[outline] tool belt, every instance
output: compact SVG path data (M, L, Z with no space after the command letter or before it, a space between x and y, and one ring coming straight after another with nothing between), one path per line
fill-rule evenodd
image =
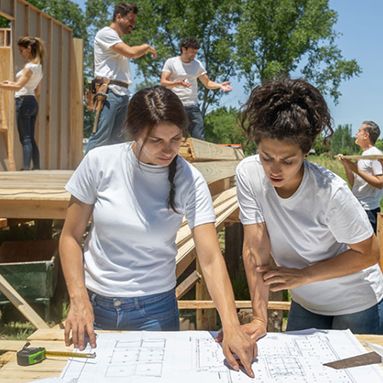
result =
M113 79L109 79L104 77L96 77L91 81L86 90L85 94L85 98L88 110L95 111L98 98L99 100L101 95L105 100L109 85L115 85L127 88L129 87L129 83L122 81Z

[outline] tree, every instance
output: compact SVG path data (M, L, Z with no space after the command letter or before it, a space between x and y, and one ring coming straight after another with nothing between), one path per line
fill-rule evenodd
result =
M329 8L328 0L242 0L241 4L243 11L237 27L236 41L237 51L237 62L241 75L246 79L246 89L252 89L256 83L288 76L299 71L309 81L317 85L321 91L331 96L336 103L341 94L339 88L341 82L359 74L361 70L356 61L343 59L340 49L334 44L338 35L333 28L337 19L337 13Z
M70 0L28 0L28 2L40 9L57 20L61 22L73 30L74 37L81 38L87 41L87 26L85 16L82 11L78 4Z
M347 124L343 125L339 125L334 132L333 136L331 138L331 142L330 146L332 154L349 154L358 153L359 150L352 135L351 126L352 125Z

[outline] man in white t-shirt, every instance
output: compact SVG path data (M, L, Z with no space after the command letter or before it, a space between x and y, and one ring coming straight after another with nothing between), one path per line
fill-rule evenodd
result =
M356 163L342 158L342 162L345 168L347 177L352 189L353 193L362 205L368 216L374 230L376 233L377 218L377 214L380 210L380 201L382 197L383 179L383 174L382 165L378 160L362 159ZM380 134L379 126L374 121L364 121L356 134L356 143L363 151L362 156L375 155L380 155L383 153L377 148L374 145Z
M95 147L100 146L118 143L125 141L122 130L127 115L129 96L128 88L132 81L129 63L129 58L139 58L150 52L155 59L157 55L156 49L148 44L144 44L136 46L130 46L122 40L122 36L131 33L136 23L138 9L135 4L130 4L120 3L115 6L112 23L107 27L102 28L95 36L94 47L94 54L95 76L97 81L103 78L110 80L106 99L98 121L96 132L90 138L86 150L87 152Z
M180 47L181 55L170 58L166 61L162 70L161 79L160 84L172 90L181 100L187 113L189 120L189 132L192 137L200 139L204 139L205 137L203 116L198 105L198 86L197 79L208 89L220 89L225 92L232 91L229 81L218 83L210 80L204 67L199 60L195 58L199 49L199 45L198 40L191 38L181 40Z

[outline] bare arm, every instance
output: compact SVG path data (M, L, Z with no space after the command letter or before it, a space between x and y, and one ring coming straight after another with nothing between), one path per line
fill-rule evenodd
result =
M344 167L346 174L346 176L350 186L352 187L354 184L354 175L353 170L352 172L350 165L351 167L352 162L346 159L342 159L341 157L341 161Z
M207 74L204 74L198 77L198 78L201 83L208 89L220 89L224 92L228 92L232 90L232 87L230 86L230 82L226 81L227 82L218 83L211 80L209 78Z
M262 266L268 267L271 259L270 250L270 243L265 222L258 224L244 225L243 260L252 302L253 320L250 324L245 326L251 336L258 339L267 333L267 308L269 296L269 286L265 284L261 273L257 269Z
M171 72L162 72L160 82L161 85L166 87L169 88L173 88L178 86L183 87L187 87L187 88L191 87L191 83L190 82L182 81L176 81L170 80Z
M0 83L0 88L10 90L17 91L24 87L30 79L32 75L32 71L28 68L24 67L23 72L20 78L15 82L6 80L1 82Z
M297 269L278 267L273 269L266 267L257 268L259 272L264 272L264 280L266 284L270 286L270 291L277 291L294 288L303 285L319 281L340 277L354 273L373 265L379 261L379 249L375 235L369 238L356 244L349 244L349 249L332 258L318 262L302 269Z
M238 370L239 366L232 354L234 353L238 355L249 376L254 376L251 366L253 359L256 355L256 344L241 330L236 311L233 292L224 260L221 253L218 242L214 224L210 223L197 226L193 230L193 236L198 257L209 292L216 306L221 318L224 333L223 342L223 351L228 362L234 369Z
M351 161L346 159L342 159L342 162L344 166L346 171L346 175L352 187L354 180L354 173L358 175L365 181L370 185L376 188L381 189L383 188L383 175L376 175L365 172L359 169L356 162Z
M143 56L148 53L151 53L153 58L157 58L157 54L156 49L148 44L144 44L137 46L130 46L125 43L121 42L112 46L112 50L122 55L123 56L130 58L139 58Z
M61 262L68 290L70 301L70 307L65 326L65 342L67 346L71 344L70 336L71 334L74 346L83 350L86 344L85 337L88 336L92 347L96 347L96 340L93 327L94 315L85 284L84 275L83 256L81 242L93 209L93 205L84 204L72 196L68 207L65 221L60 238L59 249Z

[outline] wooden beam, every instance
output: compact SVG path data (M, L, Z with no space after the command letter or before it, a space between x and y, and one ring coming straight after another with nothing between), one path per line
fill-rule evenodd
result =
M198 310L203 309L211 309L216 307L213 301L191 300L178 300L178 309L194 309ZM283 310L288 311L290 310L291 302L277 301L268 301L268 310ZM251 301L235 301L236 307L238 309L251 309L252 307Z
M215 161L219 160L230 161L236 160L237 162L244 158L244 155L242 149L235 148L223 145L219 145L205 141L193 138L189 138L182 144L180 153L189 161L193 162L202 161Z
M179 299L192 289L195 285L196 283L200 281L202 277L200 273L199 273L195 270L182 282L177 286L176 291L176 298Z
M37 328L50 328L44 321L20 295L7 281L0 273L0 290L17 309Z
M208 184L227 178L233 177L235 174L235 170L238 164L238 161L212 161L208 162L196 162L192 164L201 172Z

